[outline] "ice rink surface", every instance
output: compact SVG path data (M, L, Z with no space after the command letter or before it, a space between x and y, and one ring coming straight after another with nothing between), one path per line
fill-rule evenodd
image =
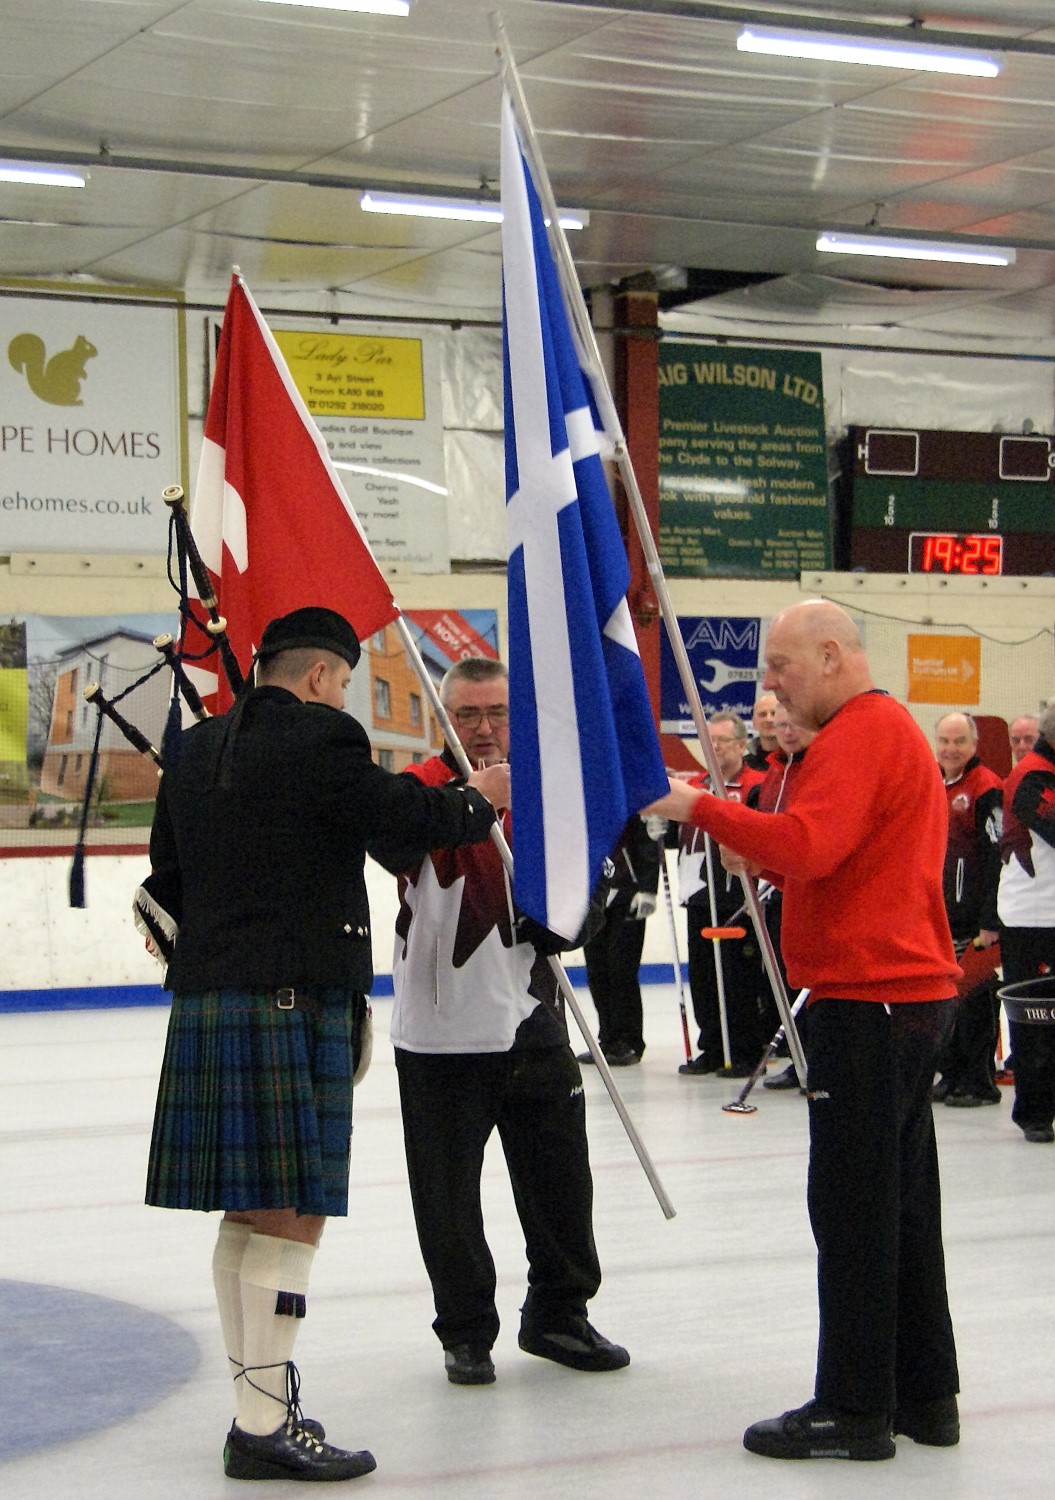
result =
M686 1500L797 1500L902 1497L913 1490L946 1500L991 1500L995 1494L1049 1493L1055 1432L1055 1146L1026 1144L1010 1119L1010 1090L998 1108L936 1111L943 1177L945 1241L962 1379L960 1447L928 1450L900 1437L894 1461L779 1463L743 1451L742 1430L811 1396L816 1334L814 1251L805 1211L806 1103L796 1092L754 1091L755 1115L724 1114L740 1083L677 1075L683 1051L674 989L646 991L647 1052L642 1064L614 1075L678 1215L665 1220L594 1068L584 1068L595 1187L595 1228L605 1278L590 1319L633 1356L628 1371L581 1375L520 1353L516 1339L525 1272L523 1244L497 1140L485 1166L485 1218L499 1273L498 1381L492 1387L458 1388L447 1383L411 1217L388 1025L390 1001L375 1002L375 1061L356 1098L349 1219L326 1226L296 1353L306 1414L322 1419L334 1443L375 1452L377 1473L350 1483L354 1494L460 1500L588 1500ZM145 1161L167 1011L147 1009L0 1015L0 1303L6 1400L0 1440L0 1491L7 1500L201 1500L233 1493L220 1460L233 1410L209 1272L217 1218L143 1207ZM294 1486L270 1483L273 1497Z

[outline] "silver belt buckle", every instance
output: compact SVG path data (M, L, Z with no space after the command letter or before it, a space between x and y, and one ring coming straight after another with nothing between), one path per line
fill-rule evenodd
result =
M296 990L292 987L281 987L276 992L276 1001L278 1010L291 1010L295 1008Z

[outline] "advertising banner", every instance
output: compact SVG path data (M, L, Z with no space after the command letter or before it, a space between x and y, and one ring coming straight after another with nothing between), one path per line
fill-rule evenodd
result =
M763 620L751 617L679 617L679 624L706 718L719 711L735 713L749 722L762 675ZM696 730L665 629L661 645L661 732L695 739Z
M28 701L26 632L24 623L14 622L0 625L0 804L11 795L23 792L27 784L27 749Z
M393 336L387 333L347 334L303 328L272 328L299 391L319 427L378 562L404 563L418 572L447 572L450 562L438 355L428 338Z
M976 635L909 634L907 640L907 657L908 703L918 703L975 706L980 703L981 668L981 639Z
M181 371L182 309L138 304L134 297L102 304L83 297L55 295L44 297L2 297L0 306L0 550L159 554L167 549L167 517L160 493L167 485L185 481L185 432Z
M820 355L813 351L731 349L664 341L659 354L659 463L660 555L667 576L797 577L802 571L832 567L827 456Z

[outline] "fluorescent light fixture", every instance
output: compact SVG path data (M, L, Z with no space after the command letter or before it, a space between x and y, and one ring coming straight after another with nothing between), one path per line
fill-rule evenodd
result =
M972 246L968 244L825 232L817 238L816 249L821 252L980 265L1005 266L1016 263L1016 251L1012 248L984 245Z
M87 180L87 173L70 167L3 160L0 164L0 182L35 185L84 188Z
M457 199L369 190L361 194L360 204L363 211L425 217L449 220L501 224L503 215L499 203L467 199ZM589 212L558 209L559 225L566 229L583 229L589 225Z
M1001 72L1001 62L991 55L921 42L870 39L824 33L798 32L789 29L751 26L744 28L737 40L737 50L770 55L985 77L995 77Z
M269 3L296 5L339 11L402 17L408 16L410 8L410 0L269 0Z

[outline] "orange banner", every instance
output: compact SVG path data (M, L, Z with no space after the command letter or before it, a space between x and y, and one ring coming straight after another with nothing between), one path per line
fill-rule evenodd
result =
M907 639L908 702L968 706L977 705L980 699L981 643L978 636L910 634Z

